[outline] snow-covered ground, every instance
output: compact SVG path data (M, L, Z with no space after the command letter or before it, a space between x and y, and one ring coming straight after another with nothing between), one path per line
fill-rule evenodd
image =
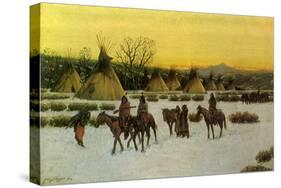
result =
M223 136L221 139L207 140L207 131L204 120L199 123L190 123L190 129L191 135L190 139L183 138L179 138L169 135L168 127L163 121L161 108L173 108L177 105L187 104L190 112L194 113L199 104L205 107L209 106L207 102L209 96L205 95L205 101L199 102L190 101L186 102L170 102L166 100L159 100L159 102L149 102L149 110L154 116L158 125L158 143L154 143L154 136L152 136L151 143L144 153L135 151L131 143L131 148L125 149L121 154L119 145L117 145L117 153L112 156L111 152L113 144L113 137L108 127L104 126L97 128L87 126L84 141L86 148L81 148L75 143L73 129L46 127L41 129L40 133L41 137L41 175L43 184L81 183L82 182L105 181L137 179L168 177L203 175L213 174L234 173L240 172L243 167L250 164L255 164L255 156L260 150L269 149L273 144L273 103L256 104L246 105L239 102L219 102L217 107L224 111L227 116L232 113L239 111L248 111L259 115L260 122L252 124L233 124L227 120L227 131L223 130ZM72 115L76 112L45 112L41 115L46 116L64 114ZM77 99L59 100L67 103L75 101L84 101ZM131 105L137 105L139 101L130 99ZM215 135L219 136L219 128L215 126ZM109 103L115 103L117 107L120 101L109 101ZM97 116L100 111L96 111L91 114ZM136 114L136 109L133 109L131 113ZM127 146L124 140L122 145Z

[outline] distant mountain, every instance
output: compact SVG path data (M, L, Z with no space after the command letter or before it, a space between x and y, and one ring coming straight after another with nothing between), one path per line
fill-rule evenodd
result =
M225 74L223 75L234 74L241 73L252 72L250 71L244 70L235 68L225 64L226 63L222 63L220 64L211 66L204 68L200 68L198 71L200 75L205 76L209 75L212 71L215 74Z

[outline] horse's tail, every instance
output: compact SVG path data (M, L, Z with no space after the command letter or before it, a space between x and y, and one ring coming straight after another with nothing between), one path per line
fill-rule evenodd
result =
M156 131L158 128L158 127L153 116L152 115L153 123Z
M224 125L225 131L227 128L226 121L226 117L224 115Z
M155 128L156 131L158 129L158 127L154 118L152 114L150 114L150 118L152 121L152 123Z

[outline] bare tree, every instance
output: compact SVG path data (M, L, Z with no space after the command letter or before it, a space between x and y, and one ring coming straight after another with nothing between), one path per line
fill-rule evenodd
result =
M137 67L142 68L146 65L152 62L153 58L155 54L155 41L145 37L140 36L134 39L130 37L126 37L120 45L120 50L116 52L117 61L121 63L129 65L131 67L134 65L139 66Z
M139 88L140 78L141 80L140 76L136 76L136 74L142 74L145 67L145 66L151 63L156 52L155 45L155 41L149 38L140 36L136 38L127 37L123 40L119 47L119 50L116 51L116 58L119 63L123 64L125 70L124 74L129 79L128 83L133 87L128 87L130 88L135 87Z

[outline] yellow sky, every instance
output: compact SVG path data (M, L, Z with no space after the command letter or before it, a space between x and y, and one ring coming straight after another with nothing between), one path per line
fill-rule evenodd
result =
M175 65L179 67L204 66L218 64L223 62L231 66L244 69L260 69L273 70L273 45L274 41L273 32L273 18L210 14L166 11L157 11L134 9L96 7L90 6L67 5L57 4L44 4L41 4L41 50L45 48L50 48L63 55L70 47L74 56L78 56L79 50L83 47L90 47L92 51L92 57L97 58L99 52L96 39L96 34L101 32L112 41L113 45L110 55L114 57L116 49L125 36L136 37L141 35L155 40L157 49L156 55L152 64L158 66L170 67L170 65ZM31 41L31 48L34 46ZM32 33L33 27L30 28Z

